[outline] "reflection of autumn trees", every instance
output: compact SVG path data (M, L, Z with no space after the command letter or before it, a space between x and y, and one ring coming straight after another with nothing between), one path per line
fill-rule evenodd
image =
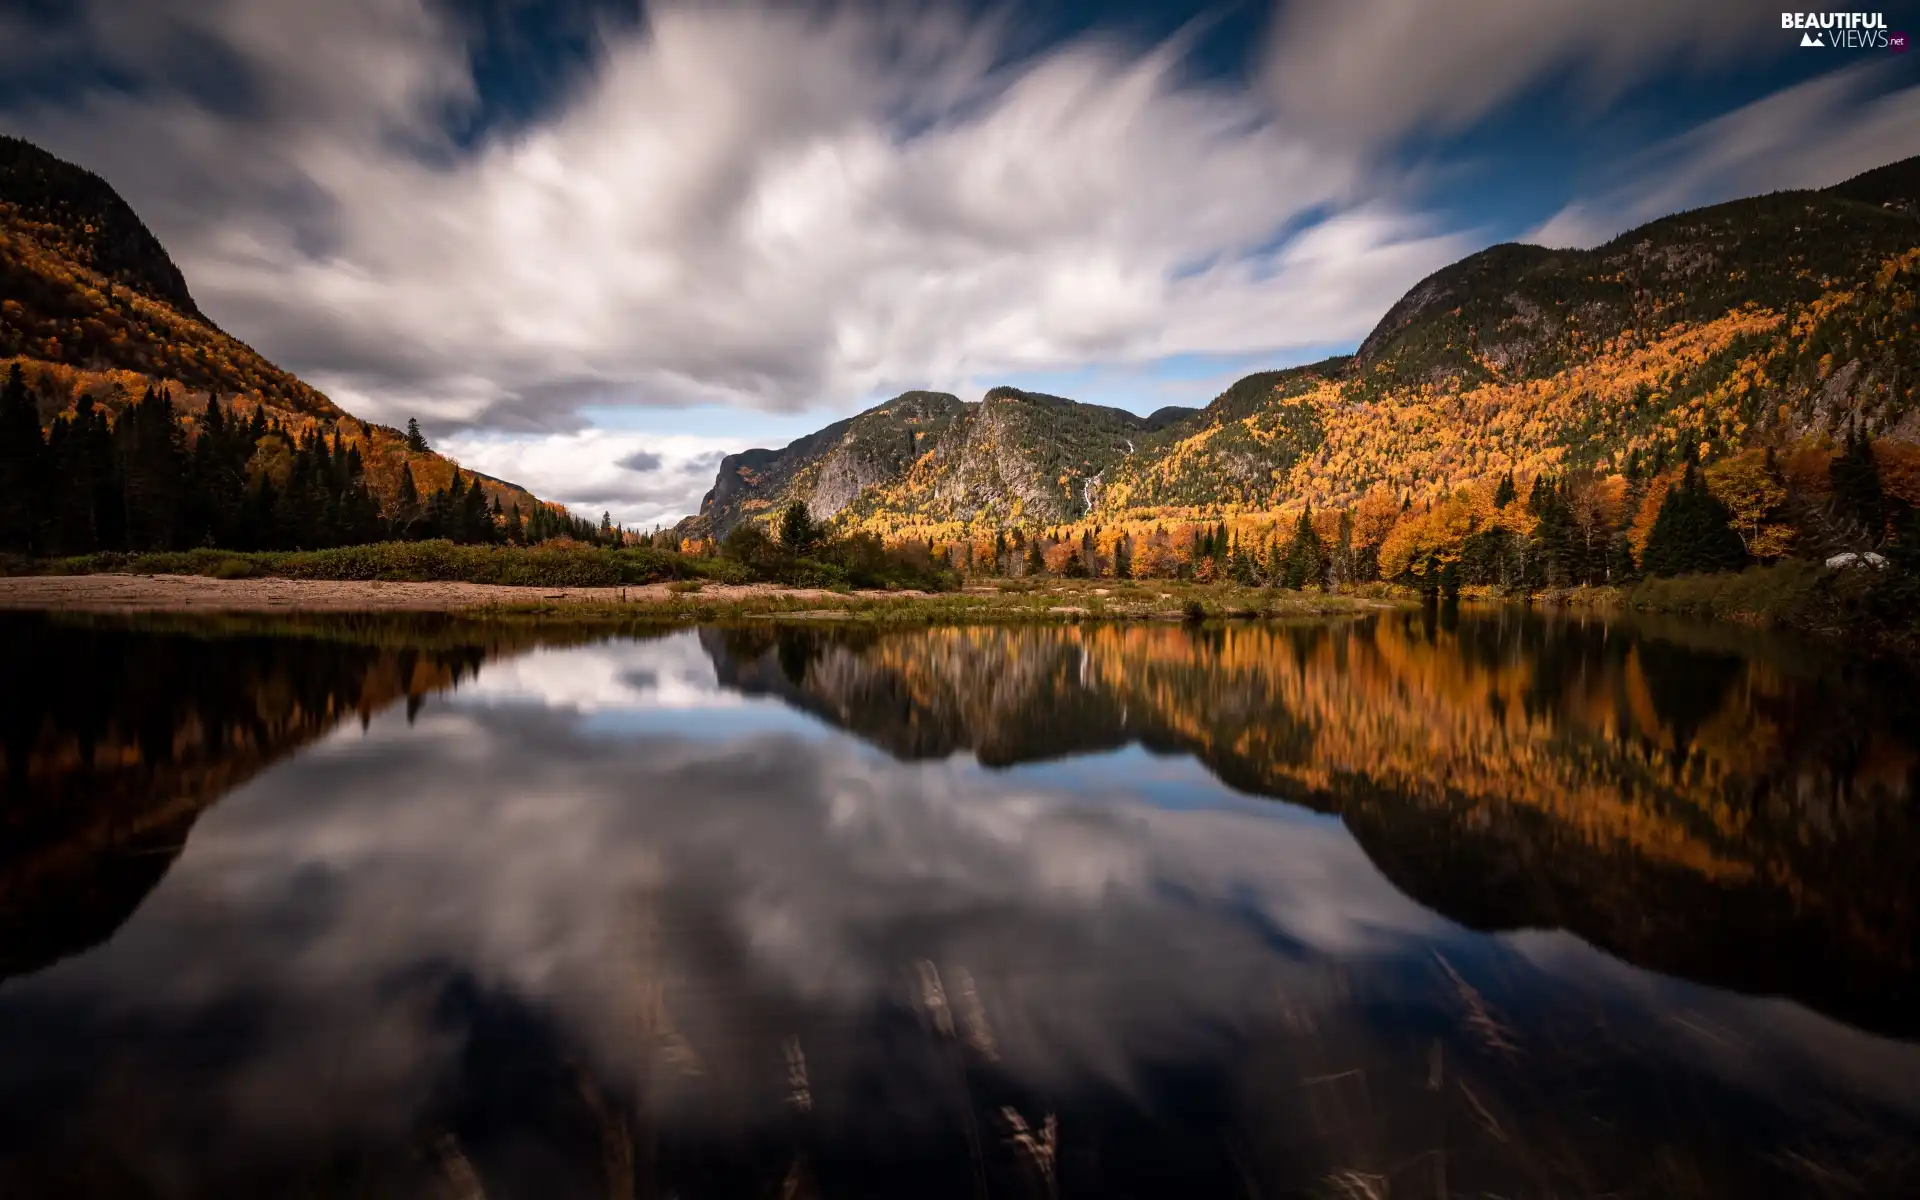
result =
M1783 957L1869 958L1878 972L1912 973L1914 806L1920 745L1897 719L1898 692L1785 658L1751 657L1738 642L1707 647L1630 627L1487 616L1442 624L1395 616L1343 627L1232 626L1195 631L1170 626L947 630L859 639L765 632L710 637L725 683L775 692L910 757L971 750L987 763L1013 763L1138 742L1194 754L1230 785L1339 812L1402 887L1469 922L1566 924L1632 957L1685 971L1673 948L1730 923L1764 941L1775 921ZM1480 882L1457 877L1465 863L1518 879L1525 896L1467 898ZM1661 944L1634 946L1635 931L1692 919L1701 928L1665 932ZM1753 975L1745 961L1725 972L1735 982Z

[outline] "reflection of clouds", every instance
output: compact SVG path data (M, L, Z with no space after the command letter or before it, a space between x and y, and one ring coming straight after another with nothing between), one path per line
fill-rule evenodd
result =
M587 652L548 647L488 665L477 682L462 689L462 697L479 702L528 701L552 708L578 711L737 708L749 703L742 696L716 687L714 666L692 634L683 634L656 641L609 641Z
M435 1013L436 993L453 976L526 1005L558 1022L570 1049L626 1080L664 1021L707 1063L715 1092L684 1097L682 1116L741 1101L740 1088L770 1072L782 1040L805 1029L814 1080L901 1072L897 1044L874 1034L875 1014L914 1004L916 963L974 980L1006 1072L1032 1088L1135 1087L1152 1065L1213 1057L1273 1019L1278 996L1356 1021L1343 980L1375 970L1400 1004L1435 944L1499 947L1446 924L1396 891L1337 822L1227 796L1196 764L1162 759L1129 771L1125 755L1054 762L1041 770L987 771L962 758L903 765L848 742L722 725L604 736L588 713L724 704L694 637L543 652L487 666L478 682L431 705L411 727L392 712L260 777L204 816L169 877L107 947L9 986L0 1003L41 1001L165 1028L250 1005L259 1031L212 1100L239 1127L360 1128L407 1119L460 1049L460 1030ZM1795 1039L1801 1060L1818 1063L1827 1026L1770 1024L1750 1002L1727 999L1756 1053ZM1591 953L1570 963L1536 955L1548 974L1609 995L1629 990L1607 973L1581 973ZM1674 1039L1660 1052L1683 1061L1697 1048ZM659 987L663 1016L642 999Z
M905 766L848 745L767 733L711 741L678 736L588 737L567 710L674 703L713 680L693 638L543 652L498 664L409 727L393 715L337 737L236 794L202 820L170 877L107 950L35 979L30 987L176 1013L249 992L299 1012L304 1034L274 1043L277 1051L392 1008L381 988L422 963L442 963L565 1014L571 1033L609 1059L631 1052L625 1002L613 981L632 975L648 921L702 932L667 944L666 975L700 975L703 992L855 1013L901 1000L903 975L920 959L966 968L1002 1004L1008 1060L1059 1079L1083 1071L1122 1080L1139 1053L1181 1046L1198 1024L1237 1027L1258 999L1244 988L1249 974L1277 968L1268 941L1273 928L1327 956L1391 951L1440 924L1393 889L1335 824L1281 821L1247 806L1171 811L1144 802L1115 779L1082 790L1056 768L1051 787L959 760ZM130 991L128 969L135 963L147 982ZM1196 768L1192 786L1215 788Z

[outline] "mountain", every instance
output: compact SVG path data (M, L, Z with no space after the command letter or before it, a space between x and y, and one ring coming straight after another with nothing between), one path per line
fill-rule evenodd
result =
M835 454L855 424L879 421L915 392L788 446L734 457L685 533L717 532L800 497L817 515L886 533L950 537L991 527L1142 521L1352 505L1372 490L1396 500L1437 500L1477 481L1585 468L1644 479L1695 447L1711 458L1748 446L1785 446L1804 436L1835 435L1854 417L1876 436L1920 442L1920 326L1914 301L1920 277L1920 159L1906 159L1821 191L1780 192L1662 218L1588 251L1498 244L1432 274L1393 305L1352 356L1247 376L1200 410L1163 410L1151 418L998 388L977 405L946 404L939 434L891 458L863 459L864 472L812 475L798 465Z
M155 384L170 385L177 408L192 416L214 396L247 412L257 405L290 431L336 430L361 451L373 493L387 506L398 500L403 465L410 467L421 492L447 486L455 464L432 452L408 452L402 431L355 420L322 394L216 326L195 304L182 274L158 239L104 179L20 139L0 136L0 373L18 361L35 388L43 422L73 408L84 395L113 415ZM487 496L529 508L540 502L518 485L482 478Z
M974 404L945 393L910 391L777 450L755 449L724 458L715 485L703 499L700 513L681 525L683 536L722 535L740 521L774 515L794 499L804 500L818 519L845 513L862 527L884 533L925 521L1011 525L1070 521L1086 515L1097 498L1103 474L1153 434L1196 416L1197 410L1168 406L1148 416L1010 387L996 387Z

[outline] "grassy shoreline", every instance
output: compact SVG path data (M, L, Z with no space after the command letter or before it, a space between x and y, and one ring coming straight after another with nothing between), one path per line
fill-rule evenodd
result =
M737 561L562 543L530 547L483 547L428 542L383 544L308 552L236 552L210 549L137 555L107 554L50 561L0 560L0 608L85 608L94 611L354 612L447 612L508 618L633 623L780 619L932 624L1159 620L1163 621L1329 617L1419 605L1413 589L1378 582L1331 593L1185 581L1039 578L977 579L954 591L857 590L764 580ZM1829 636L1846 634L1910 654L1920 643L1913 617L1890 616L1876 599L1874 571L1832 571L1817 563L1791 560L1734 573L1651 579L1625 587L1584 587L1505 597L1467 588L1464 600L1663 613Z
M1535 598L1539 605L1677 615L1761 629L1786 630L1826 638L1849 637L1873 648L1911 656L1920 651L1920 609L1904 606L1881 590L1890 580L1871 569L1830 570L1821 564L1800 560L1786 560L1737 572L1653 578L1624 587L1585 587L1544 592Z
M681 622L777 619L902 624L1069 623L1084 621L1185 621L1342 616L1396 607L1405 602L1379 588L1359 595L1276 591L1231 585L1149 581L1077 580L1005 580L951 592L887 591L835 591L764 584L712 584L694 580L629 587L509 586L450 581L219 579L195 575L96 573L0 577L0 609L109 613L449 613L499 619L551 619L575 622L676 624Z

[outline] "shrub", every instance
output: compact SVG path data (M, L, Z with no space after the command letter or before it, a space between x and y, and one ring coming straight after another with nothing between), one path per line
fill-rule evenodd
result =
M0 572L187 574L227 579L261 577L340 581L450 581L541 587L618 587L690 580L729 584L768 582L813 588L906 587L934 591L957 589L958 577L950 568L932 562L921 548L891 549L867 535L816 544L812 557L796 557L753 526L743 526L730 533L719 557L702 558L645 545L614 548L561 539L530 546L458 544L445 540L375 543L309 551L240 552L208 548L185 551L130 554L110 552L44 562L10 558L0 563Z

